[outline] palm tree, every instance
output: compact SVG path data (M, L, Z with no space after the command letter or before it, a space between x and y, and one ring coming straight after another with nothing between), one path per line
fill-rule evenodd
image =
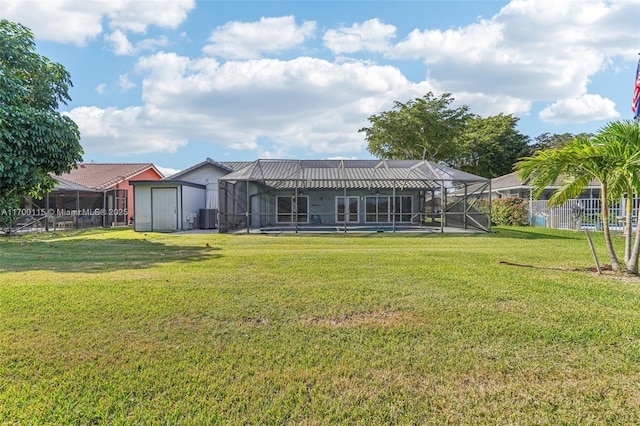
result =
M516 171L522 180L530 179L533 198L539 198L546 187L560 183L561 187L554 192L548 201L548 205L555 206L563 204L568 200L576 197L594 180L599 181L601 197L601 212L605 242L613 270L618 272L620 265L612 241L609 225L609 186L611 182L616 190L621 186L618 179L619 175L614 173L619 158L611 155L611 149L608 150L603 140L586 135L579 135L563 147L559 148L538 151L532 156L523 158L516 163Z
M609 123L599 131L596 137L599 143L606 148L607 155L613 159L617 159L616 165L610 176L611 182L613 181L612 196L622 197L626 198L625 225L625 262L627 272L638 274L638 259L640 252L640 222L636 228L636 233L632 248L633 201L640 193L640 123L636 121L624 120Z

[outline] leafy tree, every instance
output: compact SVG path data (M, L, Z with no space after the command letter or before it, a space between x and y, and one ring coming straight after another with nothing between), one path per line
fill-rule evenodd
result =
M62 65L53 62L35 52L34 36L30 30L20 24L0 19L0 198L7 209L24 195L37 197L52 188L56 182L50 175L68 172L81 158L82 152L78 127L70 118L61 114L57 110L60 104L66 104L70 99L68 91L72 85L70 75Z
M528 136L522 134L516 129L518 118L508 115L499 114L485 118L475 116L470 118L464 131L460 138L463 152L449 164L464 171L488 178L498 177L512 172L514 164L518 159L531 153Z
M430 161L450 163L461 153L462 149L459 138L463 133L467 122L472 116L469 112L469 107L465 105L457 108L451 108L450 104L454 101L450 93L446 93L437 98L430 92L420 98L416 98L405 103L395 102L393 110L374 115L368 118L372 126L362 128L358 131L365 133L365 137L368 142L368 149L371 153L379 158L388 159L425 159Z
M532 152L540 150L550 149L557 148L561 148L573 140L577 136L589 136L588 134L582 133L578 135L574 135L570 133L556 134L544 133L534 138L534 143L531 147Z
M420 98L413 99L406 103L396 102L392 110L374 115L368 118L371 126L360 129L368 142L368 150L377 157L388 159L424 159L449 165L471 173L490 178L510 173L516 160L522 156L530 154L529 138L516 130L518 119L510 115L501 114L486 118L480 117L469 112L469 107L465 105L452 109L451 104L454 100L450 94L446 93L437 98L430 92Z
M561 148L543 150L535 152L532 156L523 158L516 163L516 171L523 180L530 179L533 198L539 198L546 187L555 184L562 185L552 195L548 201L548 205L555 206L562 205L569 199L578 197L583 190L595 179L600 182L601 202L601 212L605 242L613 270L618 271L620 263L614 249L609 226L609 189L611 184L618 189L618 184L614 179L615 173L619 159L611 155L611 151L597 138L586 136L578 136Z

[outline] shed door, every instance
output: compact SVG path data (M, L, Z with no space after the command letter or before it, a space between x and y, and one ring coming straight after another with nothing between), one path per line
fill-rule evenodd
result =
M164 232L177 230L178 215L177 214L177 188L151 188L152 208L152 231L157 231Z

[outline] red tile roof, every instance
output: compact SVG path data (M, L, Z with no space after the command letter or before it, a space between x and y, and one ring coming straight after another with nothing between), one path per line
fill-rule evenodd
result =
M119 183L132 178L141 173L149 169L154 169L161 178L163 174L157 170L153 164L149 163L81 163L69 173L58 176L62 179L95 189L101 190L111 188Z

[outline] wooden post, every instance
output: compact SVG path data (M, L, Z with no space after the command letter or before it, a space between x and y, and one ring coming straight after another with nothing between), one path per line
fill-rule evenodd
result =
M585 229L585 233L595 262L597 271L600 276L602 274L596 252L591 238L588 229Z

